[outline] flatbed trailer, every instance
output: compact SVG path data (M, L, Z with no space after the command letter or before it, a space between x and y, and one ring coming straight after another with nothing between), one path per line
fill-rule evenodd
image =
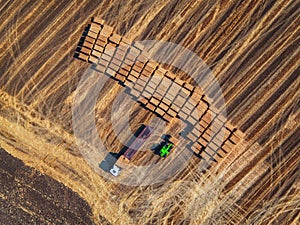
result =
M121 155L113 166L113 167L110 171L111 174L117 177L122 169L122 164L127 163L129 163L133 157L140 148L145 142L147 139L152 133L152 128L149 126L145 126L144 128L133 141L124 153L124 154Z

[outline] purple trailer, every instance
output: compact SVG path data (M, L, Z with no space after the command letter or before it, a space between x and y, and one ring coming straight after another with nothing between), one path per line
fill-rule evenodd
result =
M121 156L113 167L110 171L111 174L115 176L118 176L122 168L121 168L119 164L121 164L127 161L128 163L143 144L144 144L146 140L152 133L152 128L149 126L145 126L144 128L134 140L130 145L123 155Z
M151 127L147 126L145 126L145 127L135 139L132 143L128 148L124 154L123 154L126 159L131 160L134 155L138 150L144 143L149 136L151 135L152 131Z

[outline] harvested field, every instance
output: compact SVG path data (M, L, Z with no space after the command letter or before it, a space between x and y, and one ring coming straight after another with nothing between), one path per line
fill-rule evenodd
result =
M92 217L92 213L91 209L86 202L70 189L54 180L53 178L43 175L39 172L29 167L25 166L22 161L11 156L4 150L0 148L1 160L1 199L1 224L28 224L30 220L33 224L59 224L63 223L72 224L93 224Z
M65 224L299 224L299 1L0 1L0 147L1 149L1 223ZM174 156L182 152L192 155L186 162L185 157L178 157L186 167L178 173L162 182L145 186L130 186L116 183L101 175L98 164L101 161L101 155L90 155L90 161L85 160L74 133L72 115L73 100L76 99L76 89L90 64L73 56L81 50L78 47L84 31L91 24L91 17L102 18L108 28L98 35L97 27L91 25L90 30L97 35L85 41L82 50L83 55L94 55L86 60L97 60L105 49L114 47L124 38L125 41L150 39L170 41L194 51L210 68L221 87L226 104L226 137L211 163L203 163L207 156L201 152L213 154L216 145L208 145L204 129L209 131L209 117L204 113L196 127L183 138L183 144L174 149ZM102 139L105 148L116 153L131 136L131 132L116 132L112 120L116 121L116 126L124 130L123 118L129 112L129 127L134 133L141 125L156 120L167 125L166 131L177 138L185 125L178 125L177 113L184 121L193 121L191 107L178 96L178 101L168 96L177 96L176 89L165 91L168 86L158 86L155 80L145 88L144 77L133 86L129 85L142 74L145 78L155 71L174 81L191 95L194 90L188 85L194 82L184 72L162 64L161 69L137 64L131 68L125 66L115 78L107 80L96 101L95 118L98 137ZM216 90L208 87L209 95L201 95L201 109L206 107L205 112L216 112L204 103L210 98L219 110L225 107ZM138 152L134 163L142 165L163 161L151 152ZM126 86L132 87L131 97L142 95L138 102L122 103L126 95L118 96L124 92ZM161 135L159 132L145 144L148 146L161 141ZM193 148L186 149L184 140L197 140ZM118 60L114 60L114 66L109 67L111 72L117 68ZM81 130L89 130L89 123L82 124ZM114 108L114 104L121 103L119 108ZM43 178L50 182L44 185ZM113 34L108 40L105 35ZM109 48L105 43L112 42ZM97 42L91 44L98 37Z

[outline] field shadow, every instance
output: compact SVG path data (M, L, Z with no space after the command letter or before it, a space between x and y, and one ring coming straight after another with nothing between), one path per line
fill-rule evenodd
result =
M157 144L154 144L151 148L151 149L155 155L160 155L160 149L166 144L168 143L165 141L163 141Z
M106 156L104 160L101 163L100 161L99 167L106 172L110 172L109 171L113 166L116 162L118 158L116 155L116 153L109 152Z
M85 27L81 37L80 38L74 53L73 57L82 61L86 61L84 60L79 57L79 53L81 50L83 46L83 44L87 35L88 32L90 28L90 24Z
M152 150L154 154L159 155L160 155L160 150L165 144L170 143L175 144L170 141L171 135L167 134L164 134L161 136L162 140L160 143L156 143L152 145L150 149Z

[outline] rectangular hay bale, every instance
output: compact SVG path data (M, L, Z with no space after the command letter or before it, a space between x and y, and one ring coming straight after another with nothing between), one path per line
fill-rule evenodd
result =
M104 20L97 17L94 17L92 21L95 23L99 24L100 25L104 25L105 21Z

